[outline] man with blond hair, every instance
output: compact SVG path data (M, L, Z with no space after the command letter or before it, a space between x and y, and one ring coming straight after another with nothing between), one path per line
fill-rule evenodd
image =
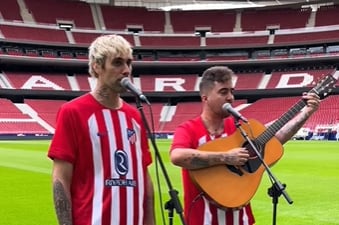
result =
M140 115L136 108L129 105L119 95L127 90L121 86L121 80L126 77L131 77L132 49L130 45L123 37L116 35L105 35L99 37L92 42L89 48L89 74L97 79L95 89L63 105L58 112L55 133L48 152L48 157L53 160L53 169L52 176L54 203L59 225L154 225L154 198L153 185L148 170L152 160L148 145L146 132Z

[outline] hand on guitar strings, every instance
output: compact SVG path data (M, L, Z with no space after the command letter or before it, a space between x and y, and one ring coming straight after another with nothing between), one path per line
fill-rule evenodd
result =
M248 160L250 156L248 150L245 149L247 148L236 148L232 149L226 153L225 152L224 159L225 164L239 166L244 165Z

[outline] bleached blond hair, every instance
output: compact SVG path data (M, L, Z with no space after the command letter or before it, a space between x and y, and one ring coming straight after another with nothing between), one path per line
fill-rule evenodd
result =
M93 41L89 47L89 57L88 55L89 60L88 64L89 68L88 73L93 77L98 77L93 68L93 65L96 63L104 69L105 62L108 57L116 58L117 57L132 57L132 53L133 51L130 43L123 37L119 35L112 34L110 35L103 35L98 37Z

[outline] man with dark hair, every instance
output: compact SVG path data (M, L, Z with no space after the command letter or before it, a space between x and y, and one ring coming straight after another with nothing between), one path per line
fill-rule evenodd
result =
M233 149L226 149L225 152L202 151L197 148L202 145L217 138L229 136L235 132L236 128L233 117L230 117L229 113L221 108L226 103L234 103L234 86L232 82L232 77L235 76L232 70L223 66L215 66L204 71L200 85L200 93L202 104L202 111L201 115L185 122L177 127L170 151L170 158L172 163L183 168L182 172L184 196L184 212L187 225L254 225L255 221L250 204L248 204L238 209L228 210L213 203L207 197L206 198L192 181L189 174L189 170L199 169L219 165L224 165L243 166L248 160L250 155L247 149L242 147L238 147ZM302 98L307 102L306 108L276 133L276 138L283 144L289 140L302 126L311 115L317 110L320 100L316 94L311 93L309 94L304 94Z

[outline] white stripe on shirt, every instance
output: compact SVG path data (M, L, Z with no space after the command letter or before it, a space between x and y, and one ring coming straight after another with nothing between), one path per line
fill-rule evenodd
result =
M203 225L208 225L212 224L212 215L210 209L208 200L204 197L203 196L204 204L204 218Z
M246 207L244 207L242 208L243 212L243 217L242 218L244 225L249 225L248 221L248 217L246 209Z
M227 225L226 216L225 214L227 213L223 210L217 209L217 214L218 224Z
M104 120L106 128L108 132L109 150L110 159L111 167L111 177L117 177L119 176L116 171L115 168L115 162L114 155L116 148L117 150L116 140L116 136L113 125L112 116L110 110L106 109L103 112ZM114 199L115 200L111 201L111 224L120 224L120 196L119 187L117 186L113 186L111 187L111 191L112 199L114 195Z
M99 132L98 128L97 121L94 115L93 115L88 119L88 124L90 136L92 147L93 162L94 174L94 183L93 198L91 222L92 225L100 225L102 224L101 219L102 201L103 191L103 174L101 148L100 137L96 134Z
M126 175L126 179L134 179L133 174L133 164L132 160L131 147L129 141L128 142L127 129L128 125L127 125L125 113L124 113L120 111L119 110L118 115L120 126L120 131L122 135L123 144L123 148L125 152L128 156L128 166L129 164L128 172ZM134 212L134 199L133 193L134 195L133 188L131 187L126 187L126 209L125 209L127 213L126 218L126 224L133 224Z
M234 210L233 213L233 224L235 225L239 225L239 210Z
M141 128L139 124L134 120L132 120L133 128L135 130L137 139L135 144L136 148L137 164L137 168L138 172L137 174L139 183L138 184L139 196L138 194L139 200L139 207L138 205L139 211L139 219L138 223L139 225L143 225L144 215L144 207L143 202L145 201L144 197L145 193L144 184L145 186L145 178L143 175L142 170L143 172L142 152L141 133Z

